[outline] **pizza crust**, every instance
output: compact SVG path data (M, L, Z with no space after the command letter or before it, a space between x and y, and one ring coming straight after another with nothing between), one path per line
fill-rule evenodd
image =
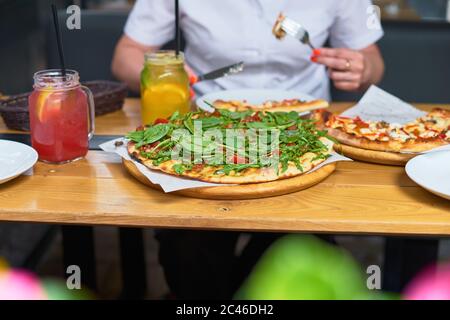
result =
M285 19L285 17L283 13L280 13L277 18L272 30L273 35L279 40L281 40L286 36L286 32L282 29L282 23Z
M399 141L374 141L367 139L363 137L358 137L354 135L346 133L341 130L329 128L327 128L328 134L333 137L341 143L351 146L368 150L378 151L385 152L394 152L399 153L404 152L419 153L427 151L448 144L442 140L419 141L415 141L411 140L404 143L402 143Z
M233 112L240 111L257 111L280 112L292 112L290 111L301 112L310 111L319 109L328 108L330 104L325 100L319 99L306 102L299 102L288 105L283 106L281 105L268 108L264 106L266 104L258 105L251 105L241 101L232 101L216 100L213 104L215 108L220 109L225 109Z
M389 165L403 166L411 159L418 155L416 154L408 154L389 152L376 151L363 149L341 144L335 146L335 150L340 153L350 158L361 161L380 164Z
M173 194L195 198L219 200L235 200L258 199L283 195L307 189L321 182L334 172L336 168L336 163L331 163L322 167L317 170L306 175L302 175L288 179L256 184L224 185L206 187L192 188L175 191L170 193ZM146 176L140 172L133 161L123 159L123 163L128 172L142 183L156 190L162 190L161 186L150 182Z

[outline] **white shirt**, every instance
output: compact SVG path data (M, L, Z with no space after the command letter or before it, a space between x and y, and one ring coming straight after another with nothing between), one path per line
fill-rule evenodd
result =
M199 94L226 89L259 88L288 89L310 94L318 98L330 99L329 81L325 67L311 62L311 49L293 38L287 37L281 41L272 36L272 28L280 12L300 23L309 31L313 45L317 47L323 46L328 39L331 46L355 49L362 49L374 43L382 37L383 33L380 27L369 27L371 0L180 0L180 24L186 40L185 56L187 64L199 75L227 65L241 61L245 61L245 68L242 73L213 81L207 81L196 84L195 89ZM174 0L137 0L125 26L125 34L137 42L150 46L159 46L173 39L175 34L174 21Z

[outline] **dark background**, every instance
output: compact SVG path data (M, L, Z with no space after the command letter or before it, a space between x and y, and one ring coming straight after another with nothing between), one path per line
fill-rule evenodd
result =
M118 0L114 1L88 0L82 1L10 0L0 0L0 92L7 95L22 93L31 89L33 73L44 68L58 67L58 63L53 31L50 23L50 3L55 2L60 9L60 20L63 27L67 16L64 9L73 2L92 10L83 11L81 22L82 26L81 30L69 30L63 28L65 49L68 66L79 71L83 80L108 79L112 78L109 68L115 42L120 36L130 7L133 1ZM400 11L397 20L387 15L383 22L386 35L379 43L386 62L386 74L381 87L405 100L413 102L427 102L446 103L450 101L450 23L443 20L445 16L445 0L382 0L374 2L383 5L383 15L386 7L395 5L401 8L406 7L405 11ZM355 100L360 96L333 91L333 100Z

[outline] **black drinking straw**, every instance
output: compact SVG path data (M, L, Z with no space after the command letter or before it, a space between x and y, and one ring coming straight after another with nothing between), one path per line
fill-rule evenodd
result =
M176 52L176 56L178 57L180 50L180 37L179 18L179 0L175 0L175 40Z
M56 6L53 3L51 6L52 9L54 26L56 34L57 44L60 61L62 75L65 81L66 73L65 62L62 41L61 33L59 25L59 21L58 19Z

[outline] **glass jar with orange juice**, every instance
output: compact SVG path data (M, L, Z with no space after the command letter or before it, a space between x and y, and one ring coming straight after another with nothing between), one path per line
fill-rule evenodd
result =
M67 70L64 76L60 70L45 70L35 73L34 78L34 89L29 98L30 129L32 145L37 152L41 161L52 163L64 163L76 160L85 156L88 152L89 140L93 134L95 113L92 92L86 87L80 85L78 72L71 70Z
M186 113L190 110L190 102L189 79L188 75L184 68L184 55L180 52L177 56L175 51L165 50L151 52L146 54L144 68L141 73L141 106L142 118L143 124L152 124L157 118L167 118L175 112Z

